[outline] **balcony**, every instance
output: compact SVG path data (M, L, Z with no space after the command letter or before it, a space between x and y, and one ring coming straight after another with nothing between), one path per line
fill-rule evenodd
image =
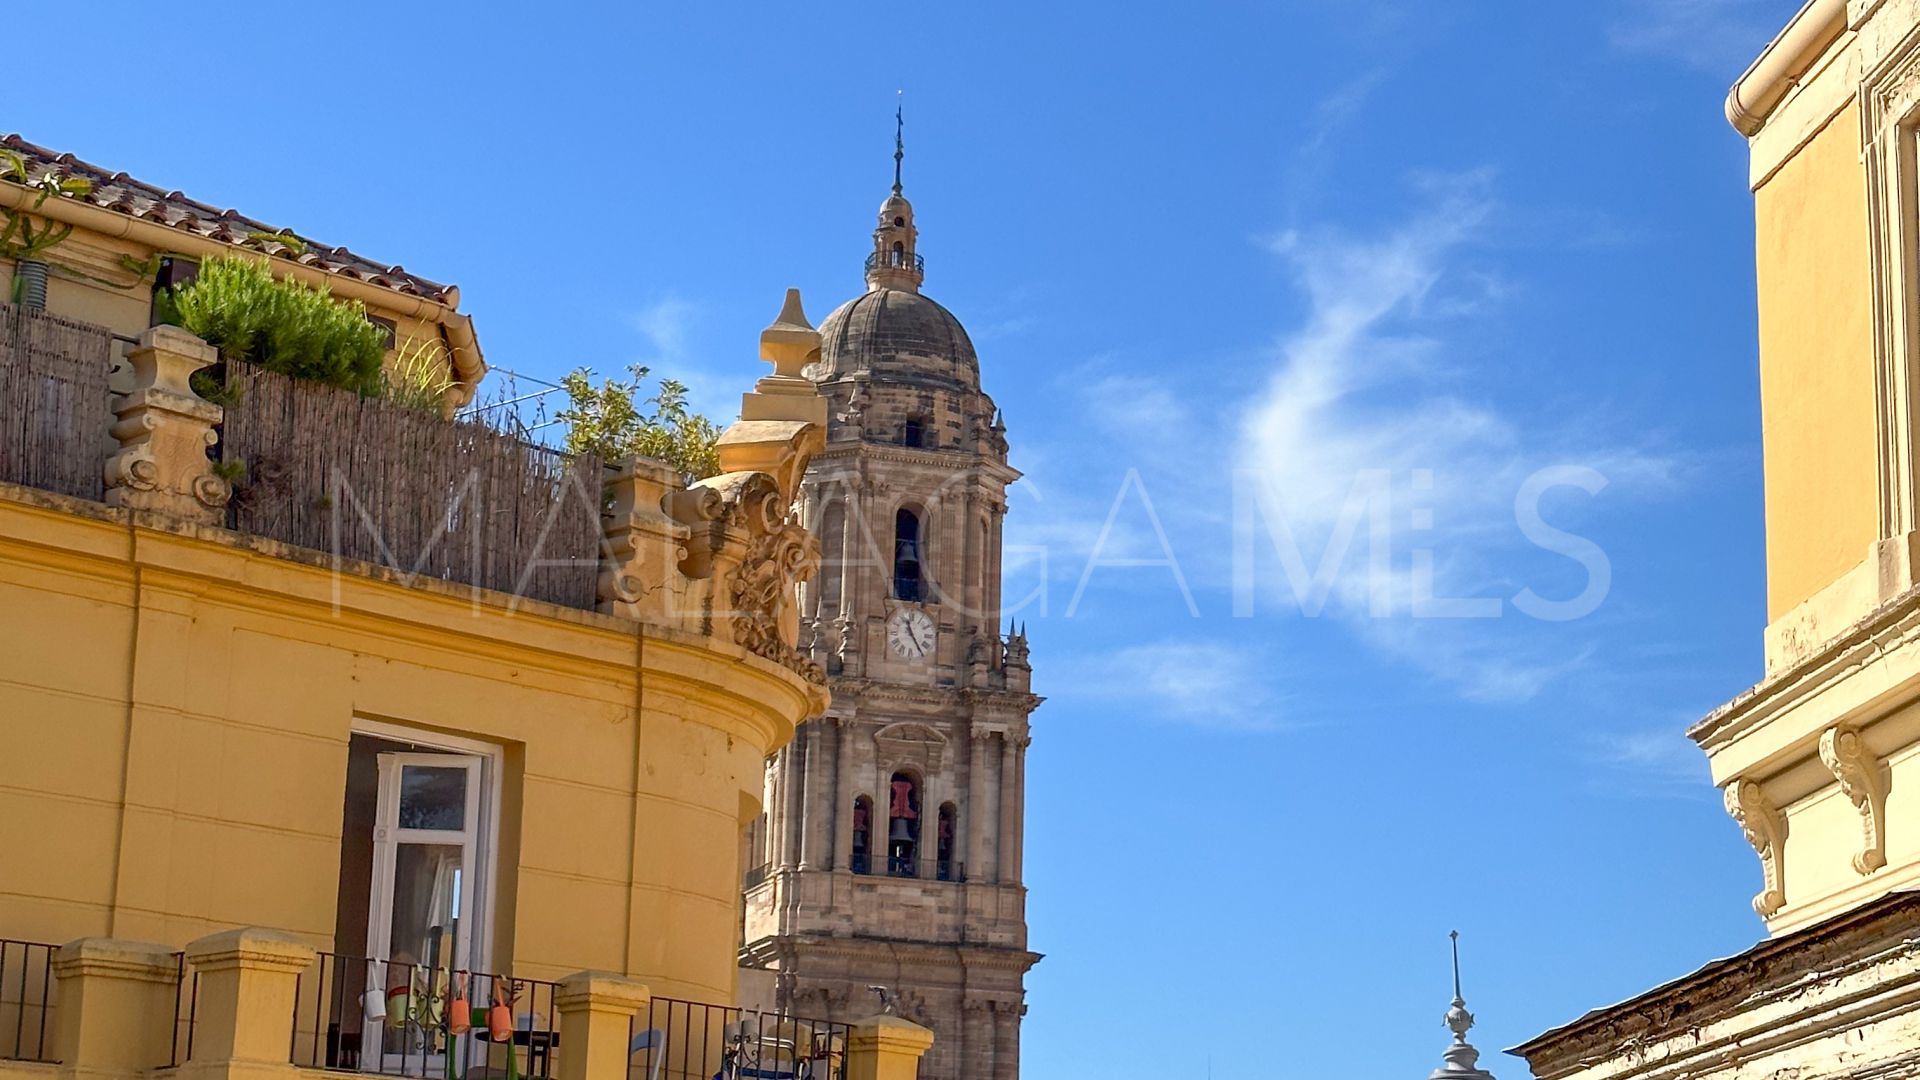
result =
M864 263L864 269L869 272L879 269L891 269L910 270L915 273L924 274L924 257L917 254L909 255L902 252L881 252L877 251L867 256Z
M567 983L311 952L283 940L272 943L293 1004L279 1035L295 1068L420 1080L555 1080L564 1045L561 1019L579 1000ZM846 1080L850 1024L666 997L647 997L628 1021L623 1045L632 1080L707 1080L714 1076L782 1078L786 1080ZM149 948L145 958L153 977L139 980L164 998L162 1042L144 1051L152 1067L175 1068L219 1054L234 1044L235 1029L273 1018L217 1014L236 1003L207 980L234 977L229 957L191 946L181 953ZM57 1064L56 984L60 977L126 979L128 954L115 951L90 968L85 959L56 975L55 945L5 939L0 948L0 1061ZM244 970L269 971L258 954L241 963ZM124 1041L138 1041L133 1030L118 1024ZM295 958L303 954L313 959L302 969Z

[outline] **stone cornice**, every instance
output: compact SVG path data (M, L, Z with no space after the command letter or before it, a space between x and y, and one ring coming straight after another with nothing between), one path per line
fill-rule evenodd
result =
M932 711L947 707L956 700L966 703L977 715L1005 715L1024 718L1046 700L1027 692L990 688L939 686L916 686L882 682L863 677L829 676L829 686L837 700L849 700L856 706L871 704L898 704L919 706Z
M889 959L936 961L957 955L970 967L993 968L1024 973L1044 958L1042 954L1025 949L981 944L937 944L869 935L846 937L824 937L802 934L762 938L751 944L746 951L762 956L771 951L804 950L813 955L848 960L871 959L882 954Z
M1859 1030L1882 1018L1920 1008L1920 941L1912 940L1912 928L1920 912L1920 892L1896 893L1809 928L1772 939L1617 1005L1595 1010L1570 1023L1543 1033L1507 1052L1527 1059L1538 1080L1576 1074L1586 1077L1687 1076L1702 1070L1731 1075L1744 1062L1839 1028Z
M1733 741L1781 713L1862 670L1885 655L1920 640L1920 586L1906 592L1855 624L1801 661L1763 680L1712 712L1687 731L1688 738L1710 752Z
M961 449L918 448L862 440L829 443L826 450L814 457L815 466L861 460L868 460L893 464L916 465L951 472L956 466L977 468L990 477L1004 484L1011 484L1024 474L1002 460L970 450Z

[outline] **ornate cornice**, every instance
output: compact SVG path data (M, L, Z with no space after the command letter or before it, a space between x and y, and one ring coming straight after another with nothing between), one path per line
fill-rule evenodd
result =
M1776 937L1619 1004L1595 1010L1507 1051L1527 1060L1535 1077L1545 1080L1581 1075L1624 1077L1651 1071L1660 1076L1746 1075L1745 1064L1762 1061L1775 1048L1834 1028L1837 1021L1854 1030L1866 1030L1884 1018L1913 1010L1920 983L1920 943L1910 940L1915 918L1920 916L1920 893L1895 893L1805 929Z
M957 955L967 966L1025 972L1045 957L1041 954L1022 948L969 943L937 944L876 936L822 937L802 934L769 936L750 943L742 952L758 959L781 953L792 955L802 951L815 956L855 961L879 958L889 962L936 962Z
M1859 621L1800 662L1771 675L1712 712L1687 731L1688 738L1710 752L1767 723L1771 719L1871 665L1881 657L1920 640L1920 587L1910 589Z
M975 714L1005 714L1023 717L1035 710L1046 699L1031 693L993 688L924 686L890 683L864 677L835 675L829 677L828 684L837 699L845 699L857 705L886 704L921 706L931 711L949 707L955 701L964 702Z
M917 466L949 472L959 468L973 468L1004 485L1017 481L1024 474L998 458L968 449L917 448L877 442L859 441L855 442L830 442L826 450L815 456L813 464L822 471L837 464L843 467L850 463L879 462L889 464Z

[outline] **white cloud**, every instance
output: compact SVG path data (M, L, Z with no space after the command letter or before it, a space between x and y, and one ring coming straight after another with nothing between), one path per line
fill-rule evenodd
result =
M1775 0L1632 0L1626 17L1612 28L1611 37L1616 46L1631 51L1663 56L1729 79L1741 72L1792 14L1797 4Z
M1519 417L1467 391L1462 373L1487 368L1449 355L1448 330L1499 308L1498 276L1473 263L1474 243L1498 213L1487 172L1426 179L1426 206L1378 236L1362 237L1331 231L1290 232L1272 240L1273 251L1287 261L1307 299L1308 315L1277 346L1278 369L1245 413L1238 462L1250 468L1312 571L1330 551L1325 612L1354 626L1362 639L1421 668L1470 699L1523 702L1587 662L1585 650L1533 634L1505 600L1527 584L1514 578L1541 550L1530 545L1516 521L1515 496L1538 469L1570 463L1594 471L1627 492L1664 490L1673 484L1673 459L1640 446L1581 437L1592 422L1580 416ZM1475 617L1416 617L1415 597L1478 598ZM1278 576L1262 524L1255 524L1255 560L1267 580ZM1316 607L1289 588L1286 598L1313 615ZM1344 523L1357 526L1347 547L1337 548ZM1424 578L1415 558L1432 560Z
M1125 703L1128 714L1225 730L1274 730L1289 726L1281 711L1282 702L1275 688L1272 651L1205 641L1168 640L1130 646L1097 656L1063 657L1051 661L1043 691L1054 697Z
M1600 768L1606 789L1638 797L1657 795L1697 798L1711 791L1706 755L1684 735L1685 720L1676 717L1671 727L1589 734L1587 741L1590 758Z
M705 359L696 343L705 312L701 305L669 292L647 303L628 315L628 321L641 338L640 348L630 361L650 368L653 379L674 379L687 387L691 406L724 426L738 415L740 388L750 384L758 374L745 364L721 365Z

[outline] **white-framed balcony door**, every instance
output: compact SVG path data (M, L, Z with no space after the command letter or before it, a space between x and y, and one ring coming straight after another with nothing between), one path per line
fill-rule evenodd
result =
M446 1073L445 1040L438 1028L448 986L447 972L481 969L483 960L477 951L490 888L491 784L489 756L476 753L385 753L378 754L378 783L368 930L369 989L389 993L387 1025L370 1029L362 1054L367 1066L386 1072L398 1070L431 1077ZM410 1022L395 1023L395 1012L405 1005L414 1014ZM398 984L410 987L404 1001L393 1000L389 992ZM463 1075L465 1062L455 1062L454 1075Z

